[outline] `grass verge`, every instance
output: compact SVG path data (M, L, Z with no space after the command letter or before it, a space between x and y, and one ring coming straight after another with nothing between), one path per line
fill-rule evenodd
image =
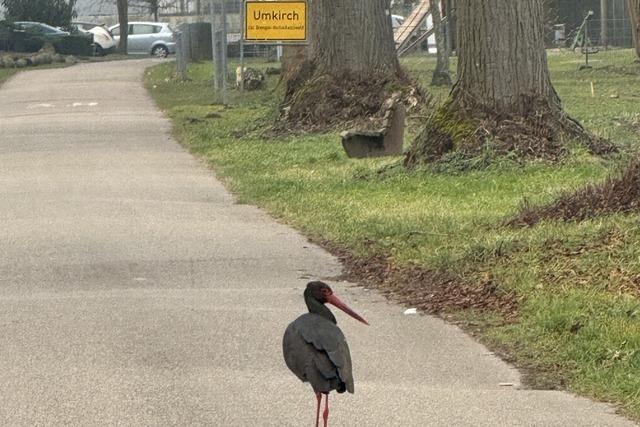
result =
M355 160L346 158L336 134L311 134L271 140L260 137L260 130L271 123L280 93L276 77L270 77L265 91L241 94L231 91L229 107L215 106L209 64L193 64L188 82L176 82L172 63L148 69L144 80L152 95L173 121L176 136L189 150L207 160L242 203L254 203L318 241L323 241L357 259L380 259L396 270L419 269L453 277L465 283L490 282L501 293L514 295L517 300L517 320L505 322L490 312L479 312L471 308L452 314L468 326L477 325L480 338L535 374L530 385L547 388L560 387L619 405L627 415L640 420L640 228L637 214L604 216L580 222L543 222L533 227L518 229L501 225L504 219L514 215L525 199L534 204L551 201L557 194L604 178L626 160L639 144L640 115L637 111L640 66L634 65L631 51L601 52L593 62L594 70L577 72L582 56L569 53L549 53L552 80L568 111L592 131L626 148L623 155L607 158L593 157L577 146L559 165L540 161L520 165L507 159L467 173L408 172L399 166L401 158ZM424 84L435 62L422 56L405 59L403 64ZM409 137L419 130L417 118L410 120ZM436 97L443 100L447 89L433 90Z
M1 85L10 77L18 71L19 70L13 69L0 69L0 85Z

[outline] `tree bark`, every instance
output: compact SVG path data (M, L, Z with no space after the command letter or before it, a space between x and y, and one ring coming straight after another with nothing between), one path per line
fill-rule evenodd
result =
M311 0L307 3L309 8L308 31L310 42L307 53L304 49L291 49L285 55L283 80L287 86L280 123L308 129L325 129L339 123L363 120L370 126L375 122L369 119L380 111L388 95L388 83L403 78L396 53L390 14L390 0ZM295 71L287 73L295 63Z
M413 142L404 163L409 167L441 159L448 152L457 150L467 159L486 155L489 151L497 155L511 153L521 157L557 159L565 152L564 137L568 136L582 141L596 152L595 139L584 130L581 125L563 112L560 100L550 80L544 41L544 0L458 0L456 4L458 69L457 80L446 103L430 116L424 129ZM485 149L491 143L490 150Z
M441 19L440 7L437 1L431 3L431 13L437 49L437 60L436 67L433 73L431 84L433 86L450 86L452 82L449 71L449 61L448 50L446 46L446 34L444 30L444 26Z
M600 0L600 23L601 27L600 36L600 45L606 49L608 46L608 0Z
M338 74L343 71L368 74L375 72L394 74L399 68L395 47L390 16L389 0L311 0L310 5L311 27L311 58L320 73Z
M534 105L544 104L555 110L561 110L560 101L550 81L544 42L543 0L486 0L479 2L472 0L459 0L457 4L458 32L458 80L452 92L453 102L463 110L474 111L490 111L499 116L519 115L524 117L531 112Z
M117 0L117 6L119 27L120 35L118 47L118 51L123 54L127 53L128 26L128 0Z
M309 48L305 45L285 45L283 48L283 52L281 60L281 75L283 79L286 79L290 74L296 70L296 68L309 58Z
M454 6L453 0L444 0L446 23L445 27L446 41L447 57L450 58L454 48L454 42L455 20L455 16L453 12Z
M629 13L633 35L633 39L636 55L640 61L640 0L628 0L628 5Z

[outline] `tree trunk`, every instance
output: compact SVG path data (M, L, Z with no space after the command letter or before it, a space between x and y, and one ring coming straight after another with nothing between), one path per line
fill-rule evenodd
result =
M560 101L551 84L544 42L543 0L487 0L480 2L469 0L458 0L457 14L459 23L458 42L458 81L453 90L452 97L458 107L471 111L488 110L499 116L519 115L524 116L530 113L536 104L545 104L556 110L560 110Z
M628 0L628 5L629 13L633 35L633 40L637 57L640 59L640 0Z
M439 2L432 2L431 7L431 12L437 48L437 60L436 67L433 73L431 84L433 86L450 86L452 82L449 71L449 63L448 50L446 46L446 34L442 23Z
M127 53L128 26L128 0L117 0L117 6L119 27L120 35L118 47L118 51L123 54Z
M453 0L444 0L445 9L444 10L446 19L445 30L446 40L447 58L451 57L452 52L454 48L454 43L453 36L455 29L455 17L453 11L454 6L453 4Z
M600 0L600 24L601 28L600 35L600 45L606 49L608 46L608 3L609 0Z
M294 72L302 63L308 60L309 54L308 46L304 45L285 45L283 48L283 52L281 60L281 78L286 80L290 74Z
M393 32L390 17L389 0L312 0L310 4L311 28L311 58L320 73L338 74L342 71L369 74L374 71L391 74L395 73L399 67L393 39Z
M514 153L523 157L558 158L564 150L563 137L569 135L574 138L586 137L585 142L591 138L580 125L563 112L560 100L550 81L544 41L544 21L543 0L458 0L456 4L457 28L458 79L451 92L449 101L429 120L425 129L414 142L404 162L410 166L440 158L448 151L459 150L470 157L482 155L486 143L491 143L494 153Z
M309 0L308 32L310 41L307 53L304 49L290 49L285 55L284 70L290 69L291 61L296 63L296 71L282 75L286 85L282 122L305 128L323 129L342 122L369 118L380 111L385 100L389 95L387 88L389 83L402 77L393 39L389 0ZM300 63L301 58L307 59Z

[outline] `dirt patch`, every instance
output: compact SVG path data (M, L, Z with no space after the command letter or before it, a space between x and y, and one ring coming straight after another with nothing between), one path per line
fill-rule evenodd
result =
M542 206L532 206L526 202L521 208L520 213L514 218L508 220L504 223L509 226L532 226L543 220L581 221L586 219L608 214L634 212L640 212L640 159L635 159L625 171L617 176L612 177L601 183L588 185L576 191L563 194L550 204Z
M518 301L515 295L501 291L495 282L489 276L475 283L467 282L446 273L427 270L417 266L397 267L393 263L388 256L376 255L364 258L353 255L350 251L340 248L329 242L322 242L322 245L338 257L344 267L344 272L340 279L364 284L368 287L377 289L390 299L418 309L429 314L440 314L465 310L487 313L497 313L506 321L516 320L518 313Z

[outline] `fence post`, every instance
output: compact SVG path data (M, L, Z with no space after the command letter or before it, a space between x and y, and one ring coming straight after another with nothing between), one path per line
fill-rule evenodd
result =
M244 90L244 48L245 26L245 0L239 0L240 4L240 38L239 42L240 78L240 91L243 92Z
M187 64L185 46L184 40L186 36L183 31L178 31L177 35L177 49L176 62L178 78L183 81L187 80Z
M214 70L214 86L217 97L216 101L226 105L226 75L227 71L226 44L227 40L226 27L226 16L224 4L224 0L219 0L214 3L214 0L210 0L211 10L212 34ZM220 11L220 15L219 20L216 14L215 5Z

